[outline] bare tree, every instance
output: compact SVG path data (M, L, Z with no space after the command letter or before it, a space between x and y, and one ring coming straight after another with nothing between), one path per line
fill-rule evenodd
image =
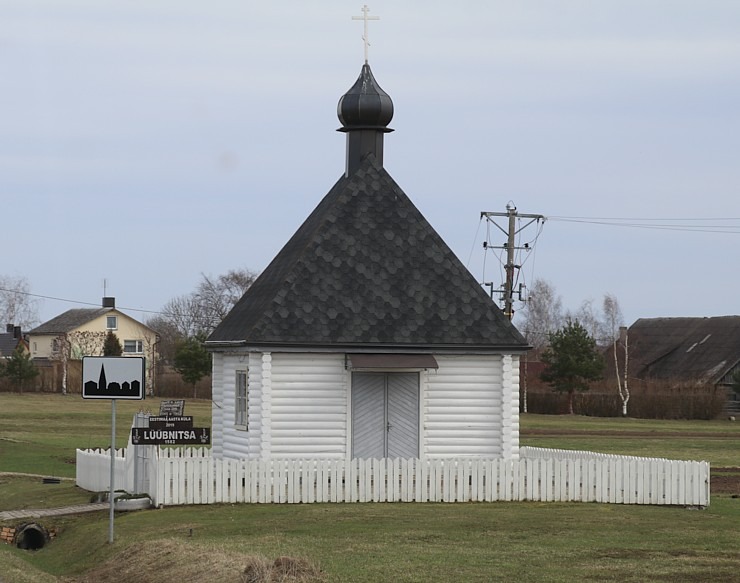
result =
M563 314L561 298L557 294L553 285L546 280L536 279L530 289L530 296L528 302L520 313L523 314L524 321L520 328L525 337L534 348L541 349L547 345L549 334L559 329L563 322Z
M630 397L628 385L628 338L627 329L624 325L624 319L617 299L614 295L606 293L603 302L604 325L605 331L609 334L609 339L613 347L613 355L618 392L622 403L622 415L627 416L627 408ZM624 365L623 372L620 373L619 355L618 354L620 345L623 351L624 357Z
M163 314L147 319L146 325L156 332L157 338L151 340L156 343L160 363L170 365L172 365L174 361L176 342L185 336L175 324Z
M162 316L178 333L180 337L187 338L195 335L203 329L204 323L207 319L204 314L199 303L193 295L185 295L174 298L167 302L162 310Z
M562 308L562 301L551 284L545 280L535 279L530 289L530 296L524 308L520 313L523 313L524 321L520 328L528 341L535 349L542 350L547 346L549 335L559 329L563 321ZM521 388L522 392L522 408L524 413L528 412L528 356L526 353L523 358L524 371Z
M62 394L67 395L68 362L71 359L72 345L68 336L66 333L62 333L52 341L51 359L61 363L62 371Z
M34 326L38 321L37 302L30 294L30 286L27 279L23 277L0 276L0 324L14 324L19 326L23 329L28 329Z
M604 316L595 305L594 299L588 299L583 301L575 313L568 312L567 319L574 321L578 321L583 328L587 331L589 336L594 339L599 346L608 346L610 342L609 335L605 329L605 321Z
M256 279L256 274L248 270L232 270L225 274L214 278L202 274L202 280L193 295L201 308L204 319L202 332L210 333L225 317Z
M180 338L191 338L197 335L208 335L214 330L256 279L256 273L246 270L233 270L215 278L202 274L202 279L192 294L177 297L169 301L162 310L162 319L159 323L159 329L155 326L150 326L159 331L165 328L164 322L176 330Z

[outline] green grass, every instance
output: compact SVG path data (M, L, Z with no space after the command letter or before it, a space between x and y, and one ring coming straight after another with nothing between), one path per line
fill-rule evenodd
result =
M83 400L80 395L24 394L0 393L0 471L33 473L65 477L75 477L75 449L80 448L106 448L110 446L112 417L110 400ZM149 399L142 401L119 401L116 405L116 447L124 447L128 440L133 415L141 410L159 411L160 399ZM187 401L185 414L193 416L195 426L210 427L211 402L202 401Z
M567 416L522 415L520 445L590 451L605 453L684 460L709 461L713 467L740 467L740 423L725 420L697 421L655 420Z
M107 544L108 512L38 520L60 533L52 543L33 554L0 544L0 578L4 582L55 581L57 577L77 576L109 560L116 578L103 581L163 581L173 564L219 559L219 552L232 557L250 555L305 557L320 565L330 582L425 581L614 581L727 582L740 580L740 499L715 494L706 510L665 507L564 503L222 505L174 507L153 511L116 514L114 545ZM524 415L521 420L522 444L682 459L708 459L713 465L740 466L736 453L740 426L725 421L689 422ZM46 475L74 476L74 448L107 447L110 436L110 403L50 395L0 395L0 471L20 471ZM84 501L90 496L67 481L57 485L44 484L37 478L0 476L0 509L51 506ZM119 447L125 444L132 415L142 406L158 411L158 401L118 402ZM194 414L196 425L210 426L210 401L187 401L186 414ZM144 549L171 548L174 554L158 558L137 551L136 543ZM133 559L128 548L143 556L131 580L123 574ZM223 564L210 580L239 581L221 577Z
M461 504L222 505L199 507L174 507L161 510L117 515L115 544L106 544L107 522L104 513L62 519L59 538L39 552L22 555L39 570L59 576L80 574L104 560L115 560L116 555L135 542L154 548L160 540L179 540L196 553L208 548L268 556L306 557L319 564L330 581L676 581L736 581L740 563L740 501L721 497L707 510L591 504L529 503ZM23 551L0 548L0 566L5 552L18 557ZM146 578L145 570L139 581L158 580Z
M0 511L27 509L52 508L88 503L91 498L91 493L76 486L74 480L66 479L57 484L43 482L41 478L26 477L0 474Z

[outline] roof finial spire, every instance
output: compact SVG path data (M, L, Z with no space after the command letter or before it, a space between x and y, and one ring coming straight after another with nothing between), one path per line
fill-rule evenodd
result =
M368 48L370 44L369 42L368 27L368 20L378 20L381 18L377 16L369 16L369 9L367 5L363 5L362 9L363 15L361 16L352 16L352 20L364 20L364 33L362 37L364 44L364 51L365 63L368 64Z

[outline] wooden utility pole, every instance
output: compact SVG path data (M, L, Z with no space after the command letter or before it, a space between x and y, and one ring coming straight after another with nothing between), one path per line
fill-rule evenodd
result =
M513 319L514 311L514 286L516 270L522 266L516 264L516 250L531 250L528 242L521 247L517 247L515 237L528 226L535 222L544 221L545 216L537 214L519 214L516 208L511 202L506 205L506 213L488 212L481 212L481 218L485 217L507 236L507 241L502 247L492 246L492 248L504 249L508 252L505 267L506 278L503 285L502 296L504 312L509 319ZM508 217L507 229L505 229L498 225L492 217ZM529 219L528 223L517 229L517 219ZM522 300L523 285L519 285L519 300ZM490 247L487 242L483 244L486 249Z

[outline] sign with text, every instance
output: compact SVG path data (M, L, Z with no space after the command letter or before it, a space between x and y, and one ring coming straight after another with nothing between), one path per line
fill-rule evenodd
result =
M160 416L182 416L184 413L185 400L163 400L160 404Z
M82 358L82 397L88 399L117 399L140 400L144 398L145 384L145 359L141 357L101 357L87 356Z
M148 419L150 429L188 429L193 427L193 416L150 416Z
M131 441L133 445L210 445L210 428L191 428L184 429L169 429L131 428Z

